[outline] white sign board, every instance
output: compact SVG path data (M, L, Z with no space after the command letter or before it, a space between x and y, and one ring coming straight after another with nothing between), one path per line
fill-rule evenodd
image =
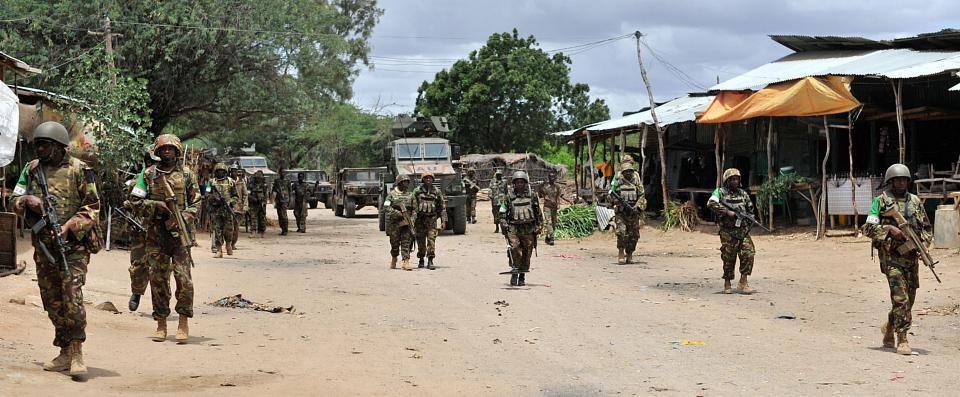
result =
M8 88L5 84L0 84L0 167L4 167L13 161L15 154L18 137L19 117L18 98L13 91Z

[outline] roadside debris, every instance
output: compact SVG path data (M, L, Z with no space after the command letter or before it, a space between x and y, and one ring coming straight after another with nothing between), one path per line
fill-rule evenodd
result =
M246 299L240 294L231 296L227 296L209 304L213 306L232 308L252 309L256 311L263 311L271 313L295 313L294 306L285 307L279 306L272 306L265 304L254 302Z
M99 304L95 306L95 309L111 312L115 314L117 314L121 313L112 302L108 301Z

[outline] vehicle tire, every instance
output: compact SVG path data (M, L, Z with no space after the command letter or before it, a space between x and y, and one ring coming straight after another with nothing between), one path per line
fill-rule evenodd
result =
M453 213L451 218L452 224L452 229L455 235L460 235L465 234L466 230L466 206L461 206L453 209Z
M378 214L379 231L384 232L385 230L385 217L382 211Z
M318 201L309 201L309 208L312 209L316 209L318 205Z
M344 215L344 207L340 205L335 205L335 210L334 208L335 214L335 215L339 217L343 217Z
M356 209L357 209L355 200L352 198L347 198L345 204L345 211L344 211L347 218L353 218L355 215Z

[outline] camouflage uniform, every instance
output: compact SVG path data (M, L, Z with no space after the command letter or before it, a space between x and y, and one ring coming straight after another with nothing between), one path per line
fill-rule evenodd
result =
M473 174L472 169L463 179L463 181L466 193L466 217L468 222L472 223L476 223L476 208L477 194L480 189L474 180L474 177L469 174Z
M287 206L290 194L289 189L289 185L281 172L277 179L275 180L271 189L274 195L274 206L277 212L278 218L278 225L281 230L281 235L286 235L288 232L288 213Z
M228 241L233 249L236 249L236 245L240 231L239 226L243 221L244 215L247 209L247 192L246 185L242 177L238 175L233 180L238 194L237 203L234 209L233 216L233 220L232 224L233 228L232 241Z
M640 219L646 207L646 202L644 189L639 177L634 171L629 179L622 170L633 170L632 165L624 165L624 167L611 183L610 193L615 192L627 202L617 202L616 207L615 220L618 250L625 254L627 263L632 262L632 255L636 248L640 231ZM635 209L629 213L626 206Z
M394 258L401 254L404 261L408 261L410 257L411 246L413 241L413 232L411 223L416 224L416 214L415 199L412 193L400 191L396 186L389 194L382 207L386 218L386 231L390 238L391 250L391 256ZM404 219L404 213L407 215Z
M32 236L38 285L43 306L55 329L54 345L66 350L72 341L85 342L86 313L84 308L82 288L85 283L90 254L99 251L98 218L100 203L92 172L83 162L64 154L62 161L55 165L41 165L37 159L29 162L22 172L12 195L13 210L25 219L30 227L38 215L27 209L24 201L26 194L40 197L41 192L34 175L35 169L41 166L46 177L49 193L57 199L55 203L57 217L62 226L72 219L79 227L75 233L70 233L66 238L66 259L73 277L67 278L61 263L53 263L42 253L41 242L56 256L55 244L49 227Z
M556 183L547 182L541 185L539 189L539 194L543 200L544 219L546 227L546 239L551 245L554 239L554 234L557 221L557 215L561 190L560 186Z
M265 212L267 197L267 192L264 179L261 173L258 178L256 174L248 183L248 201L250 217L250 232L262 236L266 228L265 217Z
M414 190L413 194L415 199L414 206L417 210L415 226L415 235L418 246L417 256L421 261L420 266L423 266L422 260L425 256L431 259L435 258L435 249L436 239L438 231L437 221L438 217L444 225L448 222L444 195L441 191L431 184L429 185L421 184Z
M232 247L231 243L237 239L234 233L233 216L239 197L234 181L227 176L221 179L217 178L212 181L207 182L207 192L206 199L211 210L210 217L212 232L215 236L216 251L222 251L224 245L227 245L228 254L232 254Z
M511 185L501 202L501 211L508 226L507 235L512 247L511 254L517 271L521 273L519 279L519 285L523 285L523 273L528 272L533 251L537 243L537 236L541 229L543 217L537 196L529 186L525 191L517 192ZM522 172L517 172L512 180L519 178L516 174L522 174L525 180L527 175ZM513 276L510 284L514 284Z
M296 220L298 232L305 233L306 229L306 221L308 213L308 205L307 201L308 189L308 184L304 181L299 181L299 180L292 185L292 191L291 195L294 201L293 204L294 215Z
M495 177L490 183L489 190L489 194L491 206L491 209L493 220L496 226L495 232L499 232L500 217L501 219L500 208L500 204L506 189L506 183L502 178L498 180L496 176L501 175L501 171L497 170Z
M867 221L863 227L864 233L873 240L874 247L878 249L881 270L888 279L892 307L888 315L888 323L896 333L905 333L910 329L912 321L911 311L916 299L916 292L919 286L918 257L914 252L904 254L898 251L903 242L890 238L884 229L885 225L897 226L897 221L882 214L895 206L916 231L921 231L917 235L926 243L932 241L928 219L919 199L916 195L906 193L906 198L897 198L889 188L874 199Z
M740 274L746 276L751 275L755 256L755 249L752 239L749 234L751 225L746 222L738 222L736 217L721 216L719 233L721 242L721 257L723 264L723 279L728 281L734 279L734 272L738 256L740 260ZM721 214L726 210L719 202L727 202L732 206L751 214L754 214L754 206L747 192L739 188L734 191L725 187L720 187L713 192L708 202L708 207Z

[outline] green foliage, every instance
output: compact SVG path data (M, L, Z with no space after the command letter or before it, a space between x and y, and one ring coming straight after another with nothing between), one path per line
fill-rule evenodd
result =
M658 228L662 231L666 231L677 228L684 231L691 231L699 222L696 208L684 202L671 200L667 202L665 208L662 213L664 220Z
M595 207L582 204L575 204L559 210L557 216L557 224L554 231L555 237L559 239L577 238L581 238L589 236L593 234L597 228L597 223L595 211Z
M522 38L515 28L512 33L505 32L491 35L485 46L470 53L467 59L458 61L448 69L439 71L432 82L423 82L418 90L416 111L426 115L447 116L451 125L451 138L462 145L466 153L495 152L519 152L534 151L541 147L548 133L572 128L607 119L610 113L602 100L589 101L589 87L585 84L571 84L569 76L571 59L562 53L549 54L541 49L533 36Z
M324 164L332 166L331 170L347 167L361 167L379 165L381 161L382 148L389 139L389 127L392 122L392 118L363 111L350 104L338 103L329 107L322 115L298 132L295 142L309 142L313 144L298 146L295 151L301 165L314 159Z
M559 144L555 144L549 141L545 141L539 152L541 158L546 161L554 164L566 166L567 170L573 171L575 166L575 157L569 145Z
M793 174L789 175L780 175L766 181L759 186L757 194L757 207L761 216L766 216L769 209L769 204L771 200L776 200L784 197L790 191L793 184L798 183L808 183L812 181L808 178Z

